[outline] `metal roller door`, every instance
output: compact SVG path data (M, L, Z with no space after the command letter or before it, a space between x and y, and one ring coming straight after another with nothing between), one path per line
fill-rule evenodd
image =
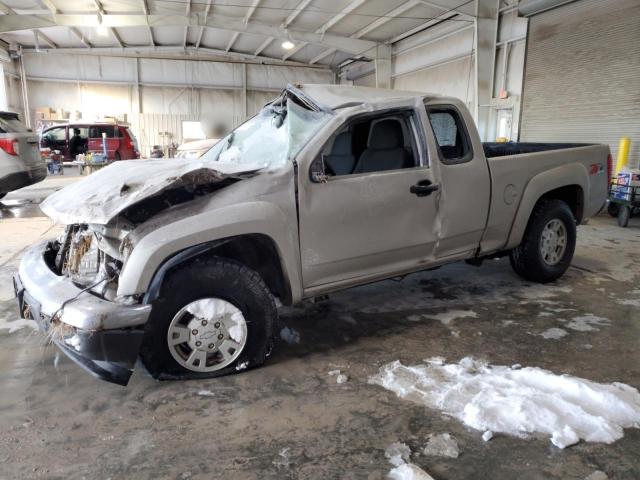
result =
M532 16L530 20L522 110L521 141L592 142L609 144L615 157L620 137L627 136L632 139L631 164L637 165L640 157L640 0L581 0Z

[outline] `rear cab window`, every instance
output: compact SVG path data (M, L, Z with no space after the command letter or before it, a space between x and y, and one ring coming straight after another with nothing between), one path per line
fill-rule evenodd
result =
M458 110L454 106L445 105L441 106L427 106L427 113L438 147L440 159L445 164L456 164L468 162L473 158L473 153L468 133L464 123Z

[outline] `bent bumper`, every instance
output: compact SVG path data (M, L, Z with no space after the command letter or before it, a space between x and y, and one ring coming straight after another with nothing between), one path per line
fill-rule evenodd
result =
M127 306L104 300L78 288L67 278L56 275L48 266L44 256L52 247L45 241L29 249L21 261L19 272L14 278L14 287L21 317L35 319L43 332L47 333L60 349L76 363L101 379L122 385L127 384L136 362L143 334L143 329L151 310L151 305Z

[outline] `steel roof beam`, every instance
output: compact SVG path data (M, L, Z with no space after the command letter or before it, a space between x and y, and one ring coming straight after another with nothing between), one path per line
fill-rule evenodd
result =
M261 0L253 0L251 5L244 18L245 25L250 21L250 20L258 6ZM229 52L237 40L241 32L235 32L227 46L226 51Z
M50 17L34 15L8 15L0 16L0 33L56 26L79 27L129 27L150 26L154 27L171 26L201 26L242 33L246 33L287 40L309 43L337 49L347 53L357 55L362 54L376 47L376 42L326 33L313 33L302 30L286 29L252 21L245 23L242 18L217 16L208 18L205 22L199 15L184 16L176 15L138 15L108 14L99 16L91 14L56 14Z
M288 16L282 24L281 27L286 29L306 8L313 0L302 0L293 10ZM256 57L275 40L273 37L269 37L262 43L254 53Z
M315 33L322 34L331 28L349 14L364 4L368 0L353 0L337 14L331 18L315 31ZM299 51L307 45L307 43L301 43L293 49L286 53L281 59L286 60L293 55Z

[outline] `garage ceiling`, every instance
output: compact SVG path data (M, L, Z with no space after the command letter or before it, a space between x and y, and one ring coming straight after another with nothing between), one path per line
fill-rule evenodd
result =
M334 67L351 58L372 58L377 44L390 42L445 21L472 22L476 0L190 0L1 0L0 5L0 38L9 43L21 45L25 49L51 50L60 49L77 51L132 50L174 51L178 49L242 58L252 57L258 60L285 61ZM289 40L294 46L287 51L282 45Z

